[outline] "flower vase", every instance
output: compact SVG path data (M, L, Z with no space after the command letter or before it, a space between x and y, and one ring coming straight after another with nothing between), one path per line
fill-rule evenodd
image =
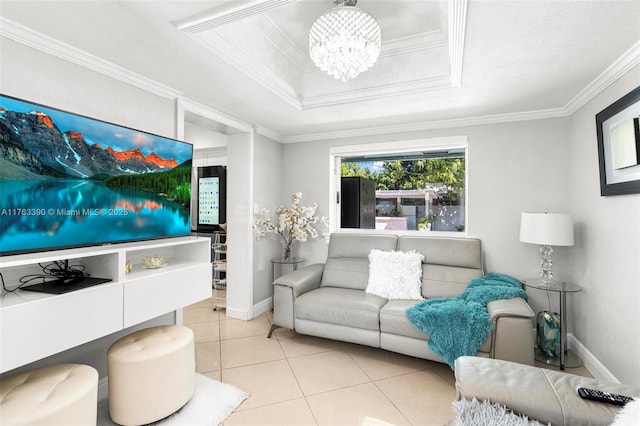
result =
M287 261L291 261L294 257L292 253L293 243L294 242L284 242L282 243L281 252L281 256L282 260Z
M558 313L547 311L540 311L537 316L537 344L539 351L551 357L556 357L560 356L560 336L561 332L560 327L560 316Z

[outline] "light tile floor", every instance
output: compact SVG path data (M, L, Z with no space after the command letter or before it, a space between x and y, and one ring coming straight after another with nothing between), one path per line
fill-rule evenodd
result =
M213 311L214 299L208 299L184 308L184 324L195 330L196 366L198 372L217 380L234 385L251 394L225 422L225 426L248 425L304 426L309 425L360 425L377 426L400 425L445 425L453 416L451 405L455 397L454 374L446 364L418 359L370 347L301 335L286 329L278 329L270 340L266 337L272 321L271 312L248 321L226 318L224 309ZM567 370L574 374L590 375L585 368ZM213 290L213 296L219 296L218 290Z

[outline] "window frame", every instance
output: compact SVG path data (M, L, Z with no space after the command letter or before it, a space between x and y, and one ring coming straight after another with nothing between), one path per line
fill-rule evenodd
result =
M464 231L428 231L428 235L437 236L466 237L469 226L468 205L469 159L468 138L465 134L456 136L392 141L386 142L334 146L330 147L329 160L330 170L329 211L329 232L372 233L406 235L425 235L425 231L413 230L391 230L369 229L341 228L340 219L341 196L337 195L341 192L341 158L350 157L362 155L378 155L404 153L419 151L434 151L448 149L465 149L465 180L464 203L465 226Z

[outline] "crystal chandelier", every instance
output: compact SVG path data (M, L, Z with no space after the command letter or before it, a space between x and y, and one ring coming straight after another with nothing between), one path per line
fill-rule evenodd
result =
M337 6L320 16L312 25L309 36L309 50L310 56L315 65L332 76L345 82L371 67L377 60L379 56L381 45L380 27L375 19L360 9L355 7L357 0L333 0Z

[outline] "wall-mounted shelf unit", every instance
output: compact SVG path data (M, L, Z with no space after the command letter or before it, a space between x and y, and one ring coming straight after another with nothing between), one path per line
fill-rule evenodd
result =
M110 282L59 295L20 290L13 293L3 292L0 299L0 372L4 372L110 334L210 297L212 276L209 238L183 237L150 241L17 255L0 258L0 270L8 290L17 287L21 276L42 273L39 264L68 259L70 265L81 265L94 277L109 278ZM156 269L145 269L139 265L145 256L163 256L168 266ZM126 272L127 261L132 265L131 272Z

